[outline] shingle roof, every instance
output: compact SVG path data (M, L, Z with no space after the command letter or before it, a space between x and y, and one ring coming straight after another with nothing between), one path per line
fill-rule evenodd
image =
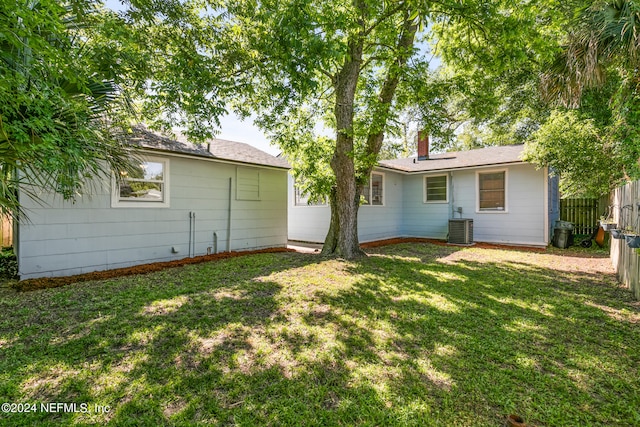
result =
M134 128L133 133L126 138L127 142L132 145L157 150L185 154L214 159L281 168L289 169L290 167L285 159L273 156L248 144L220 139L214 139L205 144L199 145L188 142L185 138L179 135L176 139L165 137L150 131L140 125Z
M411 173L412 172L424 172L485 166L498 165L502 164L523 162L520 157L525 145L496 146L466 151L444 153L440 154L431 154L427 160L422 160L418 161L416 157L401 159L379 161L379 166Z

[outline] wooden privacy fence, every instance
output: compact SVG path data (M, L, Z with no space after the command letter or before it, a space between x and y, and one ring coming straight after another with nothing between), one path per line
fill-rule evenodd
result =
M11 217L3 216L1 217L0 234L0 242L2 247L7 247L12 246L13 242L13 227Z
M630 288L636 299L640 299L640 256L637 250L629 248L624 239L611 239L610 256L614 267L621 282ZM613 216L617 223L627 227L635 228L639 227L638 222L638 218L640 214L638 203L640 203L640 181L635 181L617 189L613 193L612 197L613 201Z
M599 219L603 212L600 212L600 204L598 199L586 198L572 198L568 199L561 199L560 208L560 219L564 221L568 221L574 224L574 228L573 232L576 234L585 234L589 235L593 233L597 227Z

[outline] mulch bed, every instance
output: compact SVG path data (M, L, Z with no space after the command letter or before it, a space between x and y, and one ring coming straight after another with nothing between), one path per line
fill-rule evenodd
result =
M451 244L443 240L423 238L395 238L389 239L360 244L362 248L374 248L391 244L408 243L428 243L443 246L451 246L458 247L467 245L462 245ZM496 244L476 242L468 247L491 249L501 249L516 250L532 252L538 252L542 253L546 252L546 248L525 246L520 246Z
M11 286L18 291L30 291L39 289L52 288L64 286L69 284L97 280L101 280L125 276L149 273L171 268L179 267L191 264L195 264L247 255L264 253L293 252L293 250L285 248L270 248L261 250L245 251L234 251L188 258L172 261L160 262L140 265L124 268L100 271L70 276L29 279L15 283Z
M115 278L125 276L149 273L171 268L247 255L265 253L296 252L292 249L282 248L270 248L266 249L240 252L234 251L164 262L146 264L124 268L100 271L70 276L29 279L17 282L10 286L19 291L30 291L42 289L59 287L74 283ZM393 244L406 243L428 243L443 246L460 246L450 244L442 240L422 238L393 238L360 244L363 249L374 248ZM537 252L546 252L545 248L503 245L484 243L475 243L473 247L492 249L504 249Z

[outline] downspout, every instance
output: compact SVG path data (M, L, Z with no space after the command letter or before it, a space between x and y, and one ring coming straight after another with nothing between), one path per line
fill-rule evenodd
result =
M193 221L193 228L192 226L193 232L193 237L192 241L193 247L192 256L195 257L196 255L196 214L197 213L193 212L192 223Z
M544 232L543 240L546 246L548 245L550 240L551 235L550 226L550 214L551 216L550 207L550 193L549 167L545 167L543 170L544 175L543 204L543 211L544 209L543 218L543 224Z
M227 230L227 252L231 251L230 247L231 237L231 221L232 205L231 207L232 199L232 179L230 176L229 181L228 203L228 207Z
M192 239L192 224L193 226L192 220L192 216L193 212L190 211L189 214L189 229L188 248L188 255L189 259L191 257Z
M454 189L453 174L450 170L449 175L449 189L450 195L449 199L450 209L449 211L450 215L449 219L453 219L454 217L455 202L454 197Z

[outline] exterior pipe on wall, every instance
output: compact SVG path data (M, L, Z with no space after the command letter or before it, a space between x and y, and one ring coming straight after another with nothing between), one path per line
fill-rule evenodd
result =
M189 252L188 257L195 257L196 247L196 214L192 210L189 214L189 240L188 244L189 248Z
M231 221L232 205L231 207L232 199L232 179L230 176L229 181L228 206L227 237L227 252L231 251L230 245L231 239Z
M216 232L213 232L213 248L214 252L212 253L216 254L218 253L217 248L218 237Z
M189 212L189 232L188 237L188 257L191 257L192 239L192 212Z
M451 210L450 208L450 219L453 219L455 216L454 210L455 210L454 190L453 177L453 173L449 171L449 190L450 196L449 198Z
M196 257L196 214L197 213L193 212L193 218L192 216L193 226L193 237L192 241L193 243L193 247L192 256Z

